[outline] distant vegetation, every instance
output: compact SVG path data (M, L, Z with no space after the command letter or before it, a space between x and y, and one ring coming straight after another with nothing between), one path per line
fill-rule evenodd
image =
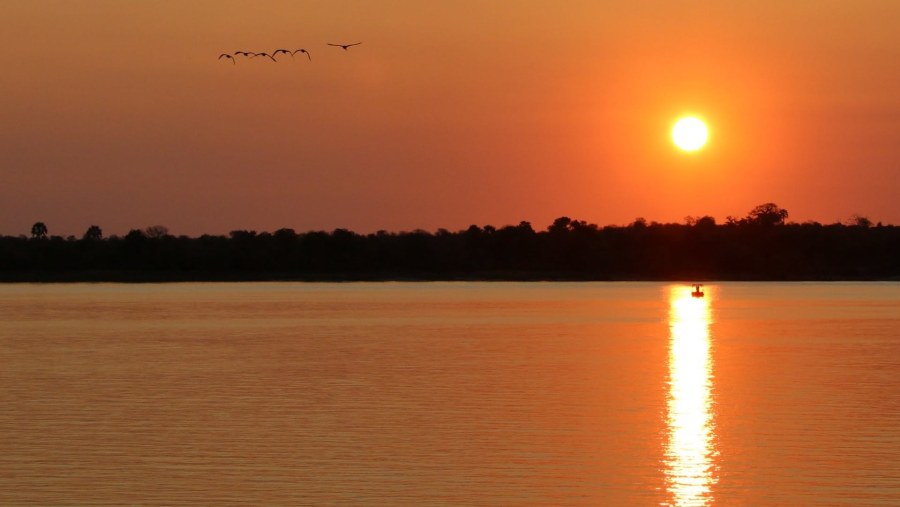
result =
M558 218L545 230L536 232L528 222L500 227L473 225L462 231L417 231L361 235L344 229L298 233L291 229L263 232L236 230L227 236L175 237L162 225L131 231L123 237L104 237L101 227L92 224L81 238L52 236L45 223L34 223L30 236L0 237L0 281L100 281L249 280L444 280L467 279L504 280L789 280L900 279L900 227L879 225L859 215L842 224L787 223L788 212L771 202L755 207L743 218L728 217L722 225L710 216L687 217L684 224L664 224L638 219L626 226L601 226L565 217Z

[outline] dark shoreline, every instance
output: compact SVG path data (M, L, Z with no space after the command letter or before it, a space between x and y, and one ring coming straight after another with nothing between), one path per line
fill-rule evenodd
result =
M100 228L93 225L81 239L48 236L44 224L34 224L32 238L0 236L0 282L130 282L134 283L239 281L684 281L727 280L744 281L900 281L900 227L859 220L857 224L784 223L787 212L770 203L753 210L747 218L719 224L711 217L690 218L685 224L660 224L637 220L629 226L599 226L561 216L544 231L535 231L528 222L498 228L473 226L456 232L444 230L362 234L343 229L298 233L288 228L270 232L235 230L227 236L171 236L162 226L132 231L123 237L103 237Z

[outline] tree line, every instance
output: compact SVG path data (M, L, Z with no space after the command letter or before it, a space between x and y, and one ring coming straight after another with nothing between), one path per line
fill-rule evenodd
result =
M0 236L0 281L104 281L249 280L629 280L816 280L900 279L900 228L855 216L845 224L787 223L788 212L771 202L753 208L744 218L728 217L721 225L711 216L687 217L683 224L648 222L640 218L625 226L601 226L562 216L544 230L537 231L527 222L499 227L474 225L454 233L448 230L361 234L344 229L299 233L286 227L270 233L236 229L226 236L204 235L199 237L173 236L162 225L132 230L124 236L104 237L100 226L90 225L81 238L52 236L43 222L34 223L30 236Z

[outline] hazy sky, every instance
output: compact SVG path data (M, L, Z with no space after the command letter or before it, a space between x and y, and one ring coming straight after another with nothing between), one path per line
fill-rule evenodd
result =
M160 223L176 234L225 233L233 229L352 229L358 231L463 228L473 223L499 226L526 220L541 228L562 214L602 224L625 224L640 216L659 221L682 221L684 215L743 216L755 205L772 200L790 211L792 220L840 221L857 212L879 222L900 223L900 1L892 0L542 1L153 1L1 0L0 11L0 234L27 234L35 221L45 221L51 234L79 234L95 223L109 235ZM674 149L668 132L679 115L690 112L706 118L712 131L709 147L693 155ZM308 49L313 58L239 59L236 66L216 56L238 50L271 51L279 47ZM346 52L325 42L364 42Z

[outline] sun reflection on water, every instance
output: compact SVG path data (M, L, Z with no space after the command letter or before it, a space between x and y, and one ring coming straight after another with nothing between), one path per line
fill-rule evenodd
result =
M716 482L714 459L714 431L711 402L712 372L709 327L711 321L710 300L712 295L708 292L705 297L693 298L688 287L671 287L669 296L670 310L669 388L667 407L667 424L668 436L665 452L665 470L668 492L673 506L707 506L712 504L711 486Z

